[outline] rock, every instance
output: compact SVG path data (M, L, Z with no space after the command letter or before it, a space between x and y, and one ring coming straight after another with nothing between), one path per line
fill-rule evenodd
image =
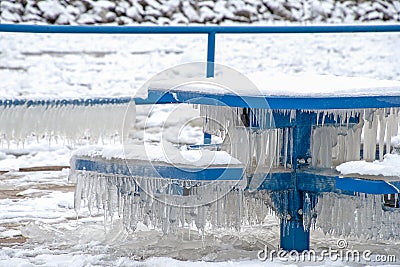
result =
M110 22L114 22L116 20L117 16L114 12L110 11L107 13L106 14L106 21L112 23Z
M189 1L183 1L182 4L182 11L186 18L187 17L189 21L190 22L201 22L200 17L198 13L193 7L190 3Z
M265 3L266 7L269 9L272 14L276 15L282 19L284 20L295 21L295 20L292 15L292 13L288 10L286 9L284 5L280 5L279 3L275 3L274 1L270 1Z
M181 2L180 0L171 0L169 1L164 3L161 8L161 12L166 16L170 18L173 14L180 12Z
M21 20L21 16L16 13L12 13L7 9L1 12L1 19L6 21L9 22L20 22Z
M114 11L116 6L117 5L113 2L105 0L101 0L99 1L93 2L93 9L96 10L103 10Z
M147 16L151 16L155 18L156 19L162 15L160 10L158 10L148 5L148 6L145 7L144 15Z
M333 10L334 6L333 2L329 1L323 1L321 2L314 2L311 6L312 9L314 10L316 14L326 18L327 17L329 17Z
M15 13L19 15L23 15L24 11L24 6L20 3L14 3L7 1L0 1L0 11L8 10L11 13Z
M227 7L226 1L224 0L218 0L215 4L213 9L216 14L216 17L214 21L218 21L219 22L226 18L229 19L235 19L235 16L232 11L230 11Z
M75 19L75 17L73 15L69 14L61 14L57 19L55 22L55 24L64 25L68 25L73 23Z
M157 25L169 25L171 24L171 20L169 18L165 17L159 17L157 20Z
M117 16L125 16L126 14L126 10L130 7L129 3L128 3L125 1L119 1L116 7L115 8L115 12Z
M205 5L200 8L200 20L204 22L208 22L212 21L215 17L215 13L211 10L209 6Z
M239 17L243 17L245 20L246 21L250 21L250 20L252 16L252 15L248 10L242 9L240 10L236 10L234 13L235 16Z
M68 5L78 9L79 11L79 13L78 14L87 12L88 11L87 4L86 6L83 2L77 1L76 1L72 4L74 5Z
M146 0L147 7L151 7L156 10L160 10L162 9L162 5L156 0Z
M158 23L157 22L157 19L153 16L144 16L144 21L147 22L154 24Z
M216 4L212 1L211 1L207 0L209 1L204 1L198 2L198 7L207 7L211 9L215 8L214 7L214 4Z
M136 7L133 6L129 8L126 11L126 16L132 19L137 22L139 22L143 21L143 19L142 15L141 15Z
M79 2L84 6L85 10L84 12L89 10L93 9L94 5L92 0L79 0L76 2Z
M392 6L392 7L395 11L395 13L400 13L400 1L393 1Z
M189 23L189 19L186 17L181 13L175 13L174 15L173 13L172 20L174 24L187 24Z
M366 21L382 20L383 18L383 13L379 12L374 10L374 11L369 12L361 18L361 20Z
M126 25L133 24L134 21L130 18L125 16L121 16L117 18L117 21L118 25Z
M85 14L81 14L77 21L78 24L94 24L96 23L96 19L94 15L93 17L93 14L83 13Z
M27 22L36 22L43 21L43 18L40 16L35 14L27 13L29 14L25 14L22 18L22 21Z
M70 16L76 17L80 15L81 14L79 8L70 5L66 7L66 13L72 15Z
M58 1L41 1L37 3L39 9L42 13L44 18L50 22L55 22L59 15L60 15L66 12L65 7L61 5Z

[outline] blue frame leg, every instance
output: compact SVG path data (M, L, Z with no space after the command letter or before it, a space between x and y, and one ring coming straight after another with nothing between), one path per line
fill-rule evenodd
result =
M302 212L303 210L303 195L299 190L295 190L289 193L288 205L286 213L286 220L281 219L280 228L280 245L281 249L289 251L294 250L300 252L305 250L309 250L310 233L304 229Z
M304 230L303 223L293 219L285 222L281 219L280 230L280 245L281 249L289 251L294 250L300 252L307 250L309 250L310 232Z
M204 132L204 144L211 144L211 134Z

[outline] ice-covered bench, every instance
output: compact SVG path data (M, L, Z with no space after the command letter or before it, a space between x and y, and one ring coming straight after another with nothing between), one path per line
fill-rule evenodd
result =
M137 157L128 146L118 150L94 148L79 152L71 160L71 177L77 179L76 203L86 199L90 208L98 207L110 213L119 212L127 229L135 229L138 220L172 233L177 226L190 225L194 221L198 229L204 230L209 222L214 226L233 227L262 221L265 210L272 209L281 219L281 249L302 251L309 248L309 230L317 217L317 225L325 231L341 235L349 234L391 237L396 235L400 215L391 207L398 207L399 178L373 174L369 176L355 172L342 175L339 171L352 161L363 159L367 161L384 160L384 155L391 152L391 137L397 134L400 99L399 81L376 81L367 79L326 76L300 75L289 77L285 75L265 76L261 73L255 74L249 87L246 78L219 71L214 62L215 34L260 33L327 33L350 32L385 32L400 31L400 25L356 26L222 27L102 27L15 25L0 25L0 31L50 33L103 33L108 34L147 33L205 33L208 37L206 83L185 84L178 79L161 79L149 86L147 98L128 99L123 103L108 102L105 106L128 103L149 104L189 103L199 105L204 118L205 146L200 148L205 149L212 135L220 135L225 141L217 147L208 146L221 151L206 150L205 155L225 158L224 164L213 161L200 165L164 160ZM30 101L9 100L1 102L4 116L7 120L16 114L29 114L26 109L7 109L12 106L31 107ZM59 107L79 106L79 102L46 102L32 105L38 107ZM189 149L187 153L175 147L168 150L177 155L194 153ZM18 138L26 129L10 131L11 138ZM57 112L50 114L50 125L56 125ZM95 135L105 129L95 120ZM86 116L86 122L93 122L94 113ZM228 82L233 77L246 82ZM379 229L380 222L389 227ZM44 108L38 108L35 112L44 112ZM39 124L39 129L46 128Z

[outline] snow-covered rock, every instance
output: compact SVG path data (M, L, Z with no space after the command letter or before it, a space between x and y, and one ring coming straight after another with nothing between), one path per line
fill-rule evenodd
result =
M21 20L21 16L16 13L13 13L8 10L4 10L1 14L1 19L6 21L13 22L20 22Z
M59 16L65 12L66 12L65 7L61 5L58 1L41 1L37 3L37 5L39 9L42 13L42 15L47 21L51 22L55 22Z
M143 11L139 10L137 7L133 6L131 7L129 7L126 11L126 16L132 19L136 22L140 22L144 19L143 18L141 14Z

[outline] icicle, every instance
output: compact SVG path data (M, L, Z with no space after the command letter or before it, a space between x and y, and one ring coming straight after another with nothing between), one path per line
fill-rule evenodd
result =
M283 162L284 168L286 168L288 159L288 151L289 135L289 128L285 128L284 131L284 155Z
M325 193L319 197L315 210L317 214L316 226L324 231L324 233L330 233L337 236L346 237L353 236L362 237L369 239L389 239L398 237L398 222L400 218L400 211L387 209L384 208L381 196L377 195L360 194L357 196L342 195L334 193Z
M363 130L364 134L363 151L363 156L364 160L371 161L375 160L376 156L376 150L377 130L378 124L373 111L370 111L366 110L364 114L365 122Z
M124 130L127 130L135 124L135 106L134 102L128 103L120 103L107 102L95 104L91 102L84 103L80 100L76 100L76 104L72 103L66 104L56 102L46 103L26 104L7 107L1 107L1 115L0 134L3 134L7 140L15 140L18 142L23 142L25 138L29 136L33 133L39 136L46 136L49 140L53 140L58 136L68 140L75 141L81 138L90 136L91 142L96 142L100 139L105 140L111 140L116 133L122 134L121 130L123 125L125 125Z
M378 121L378 129L379 129L378 133L378 137L379 141L378 140L379 148L379 160L381 161L383 160L384 152L384 142L386 126L386 121L384 118L383 110L380 110L376 112L376 114Z

